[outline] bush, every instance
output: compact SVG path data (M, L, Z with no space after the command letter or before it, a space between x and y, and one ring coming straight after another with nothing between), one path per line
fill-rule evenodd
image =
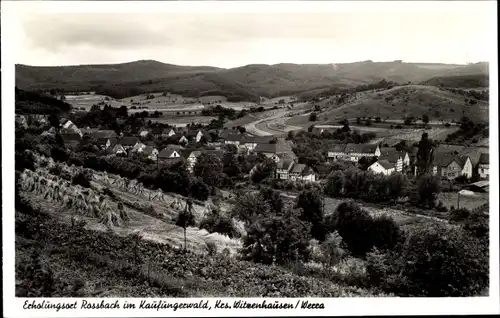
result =
M488 247L461 229L448 226L444 224L433 223L411 231L406 239L398 245L395 250L384 253L375 250L368 254L367 261L367 267L369 282L373 285L395 293L400 296L451 297L475 296L483 292L488 285L489 262Z
M309 117L309 121L313 121L313 122L317 120L317 114L314 112L312 112Z
M236 238L241 235L235 227L231 218L225 215L222 215L219 210L214 210L202 219L199 226L200 229L204 229L211 233L215 232L229 236L231 238Z

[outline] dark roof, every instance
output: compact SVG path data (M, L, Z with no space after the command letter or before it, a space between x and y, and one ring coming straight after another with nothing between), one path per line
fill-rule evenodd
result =
M330 152L341 153L345 152L346 145L344 144L337 144L333 146L329 151Z
M463 156L453 155L444 153L435 153L434 155L434 159L433 161L435 165L442 167L448 167L453 161L457 162L462 168L464 166L466 162L468 157L467 156Z
M226 136L222 137L221 138L228 141L241 141L243 137L242 135L234 133L230 133L232 134L227 134Z
M404 159L405 153L406 152L396 150L395 148L381 148L380 150L381 152L380 159L389 161L390 162L396 162L399 158Z
M293 160L289 159L283 159L285 160L281 160L277 165L277 169L282 169L286 170L290 169L291 165L295 162Z
M385 169L386 169L386 170L395 168L394 164L393 164L386 160L380 160L376 161Z
M254 150L257 153L276 153L276 144L257 144Z
M276 153L278 154L283 153L287 153L292 152L292 147L290 142L286 140L282 139L278 139L276 143Z
M140 139L136 137L132 136L126 136L128 137L123 137L119 139L119 143L123 146L134 146L138 141L139 143Z
M316 168L317 172L322 175L327 175L331 172L332 168L332 166L327 164L319 164L321 165L317 165Z
M364 153L364 145L362 144L356 144L350 143L348 144L347 144L344 150L347 154L352 153Z
M159 152L158 157L161 158L170 158L174 152L175 151L179 153L180 155L180 150L177 148L173 147L172 148L171 145L168 146Z
M196 158L197 157L201 154L201 151L197 150L189 149L184 149L180 151L180 155L184 158L186 159L192 154L194 154Z
M271 135L272 136L243 136L243 138L241 140L242 143L258 143L256 144L263 143L269 143L274 140L276 140L276 137Z
M304 164L295 164L292 168L291 173L298 173L302 174L304 171L306 167L306 165Z
M479 164L489 164L489 153L481 153L479 161Z
M213 155L218 158L221 159L224 157L224 151L220 150L202 150L202 153L205 154L209 154Z
M115 131L111 130L100 130L98 129L93 128L89 129L83 129L81 130L83 134L87 134L90 135L95 138L103 138L118 137L118 136Z
M61 134L61 136L64 142L78 141L78 142L82 140L81 136L77 133L64 133L66 134Z
M289 159L290 160L296 160L297 158L297 157L293 151L289 151L291 152L279 153L278 156L280 159L281 160Z

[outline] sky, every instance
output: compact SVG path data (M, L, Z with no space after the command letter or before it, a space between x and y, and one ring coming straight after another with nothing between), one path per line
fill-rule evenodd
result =
M138 60L156 60L166 63L182 65L205 65L229 68L251 64L273 64L282 63L315 64L344 63L368 60L379 61L402 60L406 62L427 62L464 64L488 60L491 52L491 26L495 25L491 18L491 3L471 1L465 3L451 2L438 6L430 2L419 5L417 10L402 5L387 7L388 2L369 10L360 1L345 10L315 7L307 12L280 10L288 6L273 7L260 5L258 10L249 11L239 10L224 12L212 6L210 10L186 10L163 12L159 9L150 11L144 10L134 13L123 10L119 12L115 2L112 10L95 4L91 10L70 10L61 2L55 2L51 10L42 10L43 2L38 8L18 5L12 12L16 18L15 29L16 63L41 66L120 63ZM194 3L188 8L202 8Z

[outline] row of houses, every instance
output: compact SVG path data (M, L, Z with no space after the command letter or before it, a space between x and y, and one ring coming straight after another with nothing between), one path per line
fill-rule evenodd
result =
M389 175L395 172L403 172L407 168L413 167L415 175L417 173L416 166L416 156L418 149L416 148L410 153L403 151L399 151L394 148L388 147L382 148L376 144L347 144L343 145L337 145L328 151L328 158L332 160L342 160L354 162L358 162L362 157L376 159L374 163L368 167L369 170L378 173ZM469 147L462 147L456 148L445 146L440 146L433 150L433 160L431 168L432 174L451 180L463 176L471 178L476 171L481 178L485 179L489 177L489 154L480 149Z

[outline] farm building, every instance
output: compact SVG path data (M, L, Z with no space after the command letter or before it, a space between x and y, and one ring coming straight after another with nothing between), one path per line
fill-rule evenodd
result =
M481 178L485 179L489 178L489 153L481 153L480 158L478 164L478 172Z
M222 139L225 144L232 144L238 147L240 144L243 137L242 135L237 133L230 130L225 130L221 133L220 138L221 139Z
M354 144L350 143L345 145L335 145L332 149L328 151L328 158L335 160L339 159L342 160L346 160L350 161L357 162L363 157L379 157L381 154L379 146L376 144Z
M378 160L368 167L368 170L373 172L377 174L381 173L387 176L395 172L396 170L396 166L392 163L386 160Z
M292 148L289 142L283 139L279 139L276 143L270 144L271 143L265 144L259 144L255 147L254 152L258 154L262 154L268 158L272 159L276 162L280 162L280 156L290 156L292 157L296 154L293 154Z
M276 137L272 136L244 136L241 141L240 147L242 145L248 149L248 151L253 151L258 144L269 144L276 141Z

